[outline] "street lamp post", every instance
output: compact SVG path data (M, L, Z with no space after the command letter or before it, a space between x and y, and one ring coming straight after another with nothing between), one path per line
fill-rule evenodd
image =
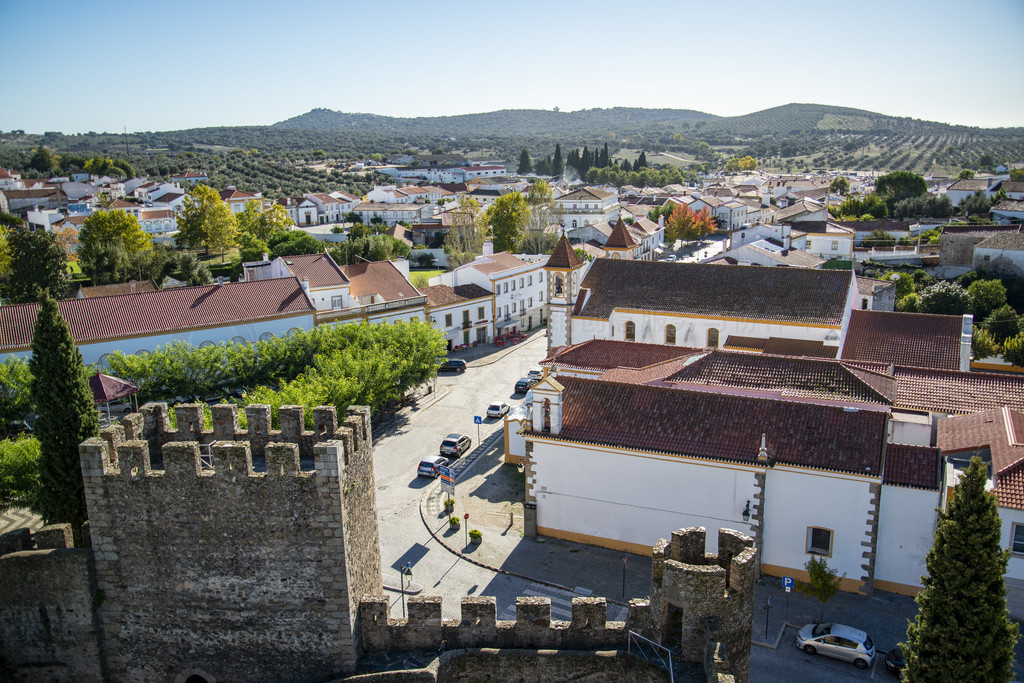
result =
M400 570L400 574L401 590L400 589L403 613L403 618L407 617L406 616L405 593L405 586L404 582L406 576L410 577L410 585L412 573L411 570L411 562L407 562Z

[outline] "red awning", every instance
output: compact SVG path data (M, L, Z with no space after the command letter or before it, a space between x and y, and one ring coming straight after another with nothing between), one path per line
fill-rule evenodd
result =
M94 395L94 401L97 403L107 403L118 400L135 393L139 392L139 387L128 381L115 377L102 374L97 374L89 379L90 387Z

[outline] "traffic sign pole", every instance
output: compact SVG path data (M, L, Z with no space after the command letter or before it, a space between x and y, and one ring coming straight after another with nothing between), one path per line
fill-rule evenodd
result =
M474 416L474 422L477 426L478 432L478 447L480 444L480 426L484 419L480 416Z
M466 525L465 534L466 539L465 544L467 548L469 544L468 537L468 525L469 513L464 514L464 518L466 522L465 527Z

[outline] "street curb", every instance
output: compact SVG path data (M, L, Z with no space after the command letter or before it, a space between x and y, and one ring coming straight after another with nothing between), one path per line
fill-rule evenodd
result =
M564 591L571 594L575 594L574 589L553 582L498 568L477 560L448 545L431 527L427 520L424 509L426 500L440 490L439 481L435 486L428 488L427 492L420 498L419 509L421 520L428 532L435 541L451 553L475 565L495 573L518 578ZM623 606L628 608L629 604L604 596L600 596L605 598L606 602ZM447 520L438 530L447 525Z
M529 334L525 341L506 348L494 354L490 354L484 359L480 359L471 361L467 361L467 367L485 367L505 358L508 355L523 347L522 346L531 342L537 337L546 335L546 327L530 335Z

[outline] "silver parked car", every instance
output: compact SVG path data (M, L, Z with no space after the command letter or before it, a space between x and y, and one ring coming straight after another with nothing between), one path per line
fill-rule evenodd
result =
M864 631L840 624L822 623L818 624L807 624L800 629L796 639L797 646L808 654L820 654L852 662L858 669L864 669L872 665L875 655L875 648L871 639Z

